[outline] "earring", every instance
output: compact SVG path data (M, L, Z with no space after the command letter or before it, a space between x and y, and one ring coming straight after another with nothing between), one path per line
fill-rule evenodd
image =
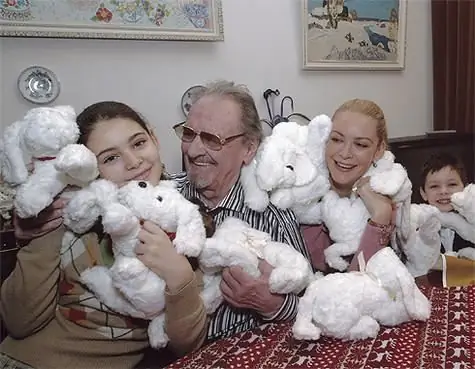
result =
M377 167L377 163L374 161L373 160L372 165L375 169Z

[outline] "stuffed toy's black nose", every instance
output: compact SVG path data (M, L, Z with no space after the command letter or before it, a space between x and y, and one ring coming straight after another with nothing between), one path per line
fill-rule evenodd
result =
M139 181L141 182L138 182L138 186L142 188L146 188L147 187L147 183L143 181Z

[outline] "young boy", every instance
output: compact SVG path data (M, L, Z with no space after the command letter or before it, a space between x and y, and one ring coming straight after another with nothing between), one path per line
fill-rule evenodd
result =
M418 276L422 272L428 272L427 268L442 270L442 283L444 287L475 284L475 239L474 224L469 223L455 211L451 203L452 194L463 191L467 182L464 166L456 157L447 153L440 153L430 157L423 167L420 194L426 203L438 209L437 220L433 219L426 225L418 229L418 236L422 243L417 243L417 247L413 251L421 254L414 257L416 267L412 269L418 272ZM435 247L439 248L440 244L440 254ZM427 253L429 249L433 250Z
M420 193L425 202L438 208L442 214L454 211L451 201L451 195L457 192L462 192L467 182L467 180L464 166L457 158L450 154L446 153L440 153L430 157L423 167L422 173ZM454 230L443 225L440 231L441 245L441 253L454 255L467 247L475 249L475 244L463 238ZM471 253L463 252L461 256L465 256Z

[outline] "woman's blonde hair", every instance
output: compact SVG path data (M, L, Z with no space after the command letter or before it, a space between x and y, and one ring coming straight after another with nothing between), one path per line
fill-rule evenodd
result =
M386 147L388 147L388 139L387 126L383 110L374 102L370 100L360 99L353 99L345 102L336 110L334 114L332 119L334 119L337 114L343 112L351 112L363 114L373 119L377 122L377 127L376 127L378 139L379 139L378 145L382 144Z

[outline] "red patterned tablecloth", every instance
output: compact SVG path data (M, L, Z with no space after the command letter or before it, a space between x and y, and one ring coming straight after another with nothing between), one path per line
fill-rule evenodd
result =
M377 338L360 341L344 342L340 340L324 337L315 342L301 341L294 339L291 332L291 324L265 324L251 331L246 332L212 343L172 364L169 368L194 368L198 369L211 368L241 369L260 368L264 369L273 368L365 369L369 368L428 369L475 369L475 286L450 288L428 287L421 287L422 292L432 301L432 311L430 319L426 322L409 322L393 328L382 328Z

